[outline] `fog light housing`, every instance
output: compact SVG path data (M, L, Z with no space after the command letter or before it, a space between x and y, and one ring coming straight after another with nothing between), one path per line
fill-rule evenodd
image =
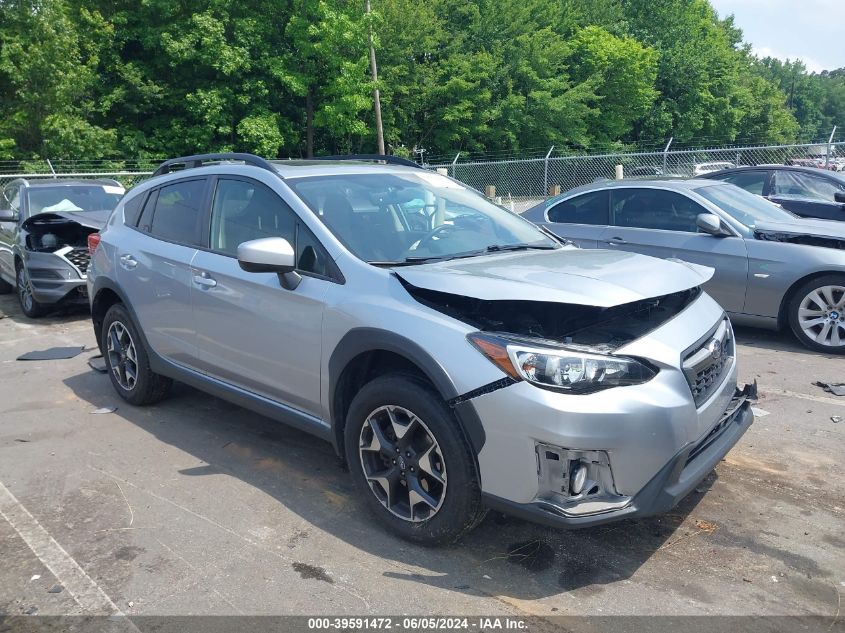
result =
M579 461L573 465L570 477L570 488L572 495L578 495L583 491L587 479L588 469L587 465Z

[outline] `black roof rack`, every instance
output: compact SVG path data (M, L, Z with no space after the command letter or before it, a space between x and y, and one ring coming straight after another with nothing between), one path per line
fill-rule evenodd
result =
M343 155L323 156L313 157L313 160L354 161L364 161L383 162L387 164L406 166L423 169L423 167L417 163L408 159L401 157L392 155L372 154L351 154L349 155Z
M171 166L183 164L185 169L201 167L205 161L240 161L246 164L262 168L274 173L278 173L271 163L264 159L254 155L246 153L209 153L176 158L170 159L163 162L153 173L153 177L169 173L171 172Z

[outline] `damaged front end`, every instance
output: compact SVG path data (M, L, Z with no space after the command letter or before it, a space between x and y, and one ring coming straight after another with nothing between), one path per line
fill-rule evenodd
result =
M485 300L417 287L400 278L406 290L420 303L475 327L482 332L514 336L548 346L567 346L607 354L655 329L678 314L695 301L701 293L701 288L697 287L661 296L610 307L599 307L586 305L524 300Z
M99 226L94 223L90 223L55 213L42 213L29 218L22 225L23 231L23 248L27 253L52 254L67 263L83 280L87 273L90 257L87 244L88 236L99 231ZM62 278L68 279L67 274L61 274ZM35 277L30 270L30 276Z
M755 238L762 241L769 241L820 247L841 250L845 250L845 239L833 236L829 236L795 232L757 230L754 234Z
M40 304L86 304L88 300L86 284L86 278L90 261L87 237L98 232L102 225L97 218L86 218L70 213L40 213L22 222L18 243L30 286L32 298Z

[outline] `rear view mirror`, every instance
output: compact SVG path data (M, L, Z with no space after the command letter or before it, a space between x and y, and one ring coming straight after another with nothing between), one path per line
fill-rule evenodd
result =
M272 237L253 240L242 243L238 246L237 252L239 265L243 270L254 273L265 272L272 272L278 274L283 287L290 290L295 289L301 279L295 271L296 266L294 249L288 241L279 237Z
M0 222L17 222L19 218L19 215L17 211L12 209L2 209L0 212Z
M722 227L721 219L717 215L708 213L702 213L697 216L696 221L697 227L703 232L715 236L723 236L727 234Z
M834 200L838 203L845 204L845 192L835 192L834 195Z

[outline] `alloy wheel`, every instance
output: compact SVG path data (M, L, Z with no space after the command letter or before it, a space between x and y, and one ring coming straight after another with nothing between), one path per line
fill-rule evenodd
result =
M816 288L806 295L799 305L798 314L798 321L802 330L807 337L819 344L828 347L840 347L845 345L845 287L836 285L829 285Z
M378 408L368 415L360 432L359 452L364 474L372 492L383 506L394 515L406 521L416 523L430 519L439 511L445 498L447 478L443 454L434 436L422 420L409 410L399 406L387 405Z
M107 352L112 373L120 386L127 391L131 391L136 385L138 373L137 354L134 342L127 328L120 321L114 321L109 327L107 335Z
M19 296L21 304L26 312L30 312L33 310L34 300L32 294L32 289L31 284L24 268L22 266L18 269L17 278L17 283Z

